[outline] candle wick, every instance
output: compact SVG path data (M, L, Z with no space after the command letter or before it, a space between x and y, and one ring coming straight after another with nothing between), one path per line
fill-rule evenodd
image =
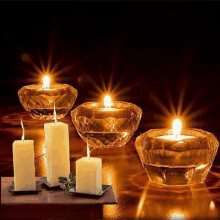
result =
M21 124L23 132L22 137L23 138L21 138L24 143L25 135L25 131L22 119L21 117Z

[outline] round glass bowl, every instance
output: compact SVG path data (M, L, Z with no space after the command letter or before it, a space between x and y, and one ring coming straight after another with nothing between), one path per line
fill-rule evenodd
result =
M21 103L27 112L35 119L51 120L54 119L54 104L56 111L57 119L60 119L64 117L72 107L77 97L77 90L71 86L66 84L52 84L49 89L44 89L41 84L37 84L33 85L23 86L18 92L18 95Z
M71 111L72 120L79 134L86 143L88 137L89 144L93 147L101 148L120 147L126 144L130 139L138 127L142 114L142 110L137 106L131 103L124 102L120 101L114 101L112 108L105 108L101 102L88 102L81 105Z
M195 129L183 130L181 134L184 135L195 136L191 139L177 140L163 140L157 137L172 134L172 129L169 130L165 129L154 129L148 131L136 138L135 146L143 166L150 180L158 184L171 185L185 185L199 183L204 182L205 179L211 167L217 151L219 145L218 141L212 133L207 132L200 129Z

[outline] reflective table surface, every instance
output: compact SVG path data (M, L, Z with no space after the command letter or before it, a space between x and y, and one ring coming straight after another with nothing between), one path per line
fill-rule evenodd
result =
M177 219L220 219L220 152L218 151L212 168L208 175L204 184L197 185L189 187L164 187L152 184L149 180L142 166L134 146L135 137L146 131L142 125L132 138L124 147L112 149L91 149L91 156L102 158L103 166L102 176L103 184L112 184L118 204L116 205L108 205L104 206L104 219ZM20 107L8 108L0 109L0 172L1 176L13 176L12 149L12 141L21 139L22 133L20 122L21 116L25 127L26 139L30 139L34 140L35 150L35 160L36 176L46 176L46 165L44 143L44 133L43 126L46 121L40 121L33 119ZM71 170L75 172L75 161L86 155L86 144L79 136L71 121L70 112L61 122L69 124L70 145L70 152ZM220 132L215 132L216 137L220 140ZM144 124L143 120L140 124Z

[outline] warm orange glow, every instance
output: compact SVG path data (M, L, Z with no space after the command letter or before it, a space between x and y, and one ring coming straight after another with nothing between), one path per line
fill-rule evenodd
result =
M112 100L110 95L106 95L104 98L104 104L105 108L111 108L112 104Z
M176 136L181 134L182 127L182 123L180 119L177 118L173 121L172 126L173 134L176 135Z
M45 89L49 89L50 85L50 77L47 75L46 74L43 78L43 88Z

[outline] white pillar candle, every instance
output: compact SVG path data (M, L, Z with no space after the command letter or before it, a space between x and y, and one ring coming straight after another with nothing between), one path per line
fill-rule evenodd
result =
M102 189L102 160L99 158L90 157L89 147L87 142L87 157L83 157L80 159L76 161L76 191L79 192L91 194L98 194Z
M68 124L60 122L55 122L51 123L44 123L45 141L46 150L47 164L47 182L51 184L53 186L60 183L59 182L58 177L62 176L67 177L69 176L70 170L69 146L69 137Z
M34 141L32 140L24 140L24 130L23 125L22 123L23 133L22 140L17 140L13 142L13 158L14 178L14 185L15 191L21 191L36 190L35 174L34 155Z
M102 174L102 161L100 158L96 158L92 157L90 159L86 157L82 157L82 158L76 161L76 191L79 192L91 194L98 194L102 189L102 180L101 182Z

